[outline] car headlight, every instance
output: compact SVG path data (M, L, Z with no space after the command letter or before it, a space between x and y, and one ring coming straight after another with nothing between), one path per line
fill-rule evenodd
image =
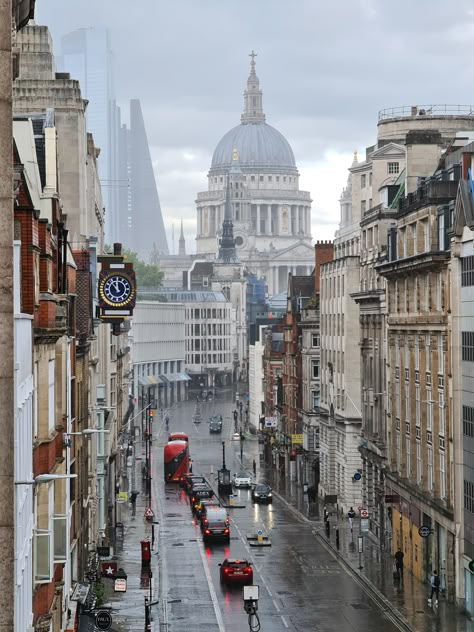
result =
M270 491L268 494L268 497L272 497L272 493Z

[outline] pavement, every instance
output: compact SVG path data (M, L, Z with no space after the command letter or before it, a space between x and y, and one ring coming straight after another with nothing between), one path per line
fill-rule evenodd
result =
M134 446L135 452L132 456L131 466L127 467L127 475L122 482L121 491L139 491L134 516L130 503L122 503L118 508L118 519L123 525L123 534L120 528L117 533L117 538L110 561L116 563L118 568L122 568L127 576L127 592L115 592L115 583L113 578L103 577L105 590L103 607L109 610L112 616L111 632L143 632L145 617L145 597L152 602L157 600L159 571L158 545L159 535L159 526L144 519L144 512L148 505L148 499L141 473L141 442L137 441ZM142 565L141 541L147 541L150 552L150 565ZM155 605L151 610L151 631L159 629L159 616L158 609ZM101 567L105 560L100 560Z
M363 551L359 558L358 547L359 525L355 518L352 533L346 517L332 515L329 520L330 526L328 538L323 518L323 509L320 499L310 503L301 485L281 476L274 468L260 465L257 472L257 478L265 480L272 486L274 494L302 519L314 523L314 535L343 565L364 587L368 594L402 630L417 632L474 632L474 622L461 612L441 594L438 606L432 606L428 604L430 589L429 585L420 581L405 569L403 579L397 580L393 578L393 558L390 552L382 551L379 544L364 533L363 544ZM244 463L248 468L251 461L250 455L244 454ZM339 545L336 547L336 529L339 535Z

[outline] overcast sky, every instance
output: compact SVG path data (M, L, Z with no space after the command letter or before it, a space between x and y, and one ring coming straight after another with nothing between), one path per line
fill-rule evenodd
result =
M207 173L216 144L229 129L239 123L245 84L249 71L248 53L254 48L258 54L256 70L260 80L267 122L276 127L292 146L301 175L300 188L312 192L312 230L314 239L332 239L339 219L339 198L355 148L361 152L375 141L378 110L401 105L474 103L474 92L470 59L474 34L474 6L471 0L396 0L341 0L329 3L317 0L135 0L36 0L36 22L50 26L57 54L61 36L80 27L109 26L116 63L116 91L119 104L127 110L130 97L141 100L169 244L172 249L171 226L175 221L175 251L179 234L179 217L184 219L188 251L194 251L196 192L207 189Z

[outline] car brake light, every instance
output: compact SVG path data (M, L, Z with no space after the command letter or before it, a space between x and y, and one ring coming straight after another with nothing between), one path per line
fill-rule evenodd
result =
M204 519L204 524L207 525L208 524L208 520L206 519Z
M246 567L244 570L245 573L250 573L252 571L251 567Z
M194 504L195 500L195 497L192 497L192 501Z
M230 572L230 569L226 567L225 569L224 567L224 573L227 574Z
M229 533L229 529L227 527L224 531L225 534L228 534Z
M208 529L206 529L205 532L205 534L210 534L210 530Z

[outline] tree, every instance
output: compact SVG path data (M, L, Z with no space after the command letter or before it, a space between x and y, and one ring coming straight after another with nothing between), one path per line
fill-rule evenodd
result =
M162 286L163 274L158 265L154 264L148 264L140 260L137 253L128 249L123 249L122 254L126 259L127 262L133 263L136 276L138 290L147 288L156 289ZM112 248L105 246L105 252L112 252Z

